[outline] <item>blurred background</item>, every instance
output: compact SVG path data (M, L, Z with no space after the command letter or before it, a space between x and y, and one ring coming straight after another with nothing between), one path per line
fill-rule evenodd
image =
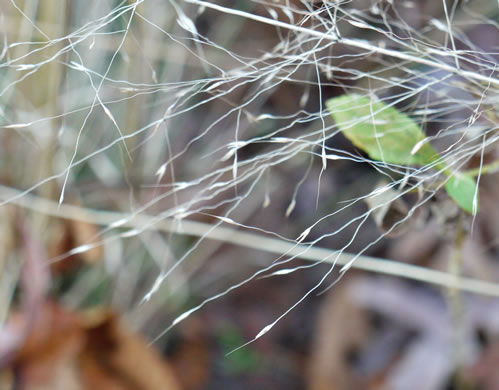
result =
M0 389L155 389L182 390L215 389L404 390L499 389L499 221L497 169L499 6L496 0L332 1L279 0L197 1L131 0L127 1L1 0L0 13ZM413 118L454 171L475 171L480 190L480 212L475 217L461 210L440 188L443 176L431 169L388 165L371 159L343 136L326 109L326 100L351 92L386 102ZM354 259L352 268L343 273L340 267Z

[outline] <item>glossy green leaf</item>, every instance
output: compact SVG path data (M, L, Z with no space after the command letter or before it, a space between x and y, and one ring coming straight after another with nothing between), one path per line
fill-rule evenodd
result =
M418 124L407 115L380 101L373 101L368 97L355 94L348 94L335 98L329 99L326 104L338 127L342 132L353 144L367 153L371 159L399 165L424 165L432 163L439 159L439 153L427 142L422 142L425 137Z
M465 175L461 175L457 174L457 175L450 177L445 186L447 192L451 198L455 200L460 207L469 213L474 214L473 205L476 194L477 200L476 208L475 212L478 213L479 206L478 201L477 185L475 181L471 176Z

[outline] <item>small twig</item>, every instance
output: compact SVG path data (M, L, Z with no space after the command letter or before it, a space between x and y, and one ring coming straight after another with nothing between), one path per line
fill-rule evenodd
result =
M131 214L83 208L66 204L58 205L58 203L29 194L14 199L21 191L4 186L0 186L0 199L14 198L11 202L23 207L39 212L66 219L73 219L106 226L122 221L121 227L138 228L153 228L162 231L207 238L245 247L269 252L281 255L283 253L303 259L316 262L333 261L336 257L335 251L329 249L304 245L300 245L274 238L265 237L259 234L240 231L232 228L215 226L205 223L188 220L182 220L183 233L178 232L176 222L170 218L161 220L144 214ZM367 256L343 253L335 260L338 265L348 264L352 259L356 259L352 266L357 269L405 278L472 293L499 297L499 284L472 278L456 278L453 274L395 261Z

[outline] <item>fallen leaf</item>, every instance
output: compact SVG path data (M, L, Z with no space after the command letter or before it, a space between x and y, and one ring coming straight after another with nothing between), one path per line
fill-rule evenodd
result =
M4 373L15 372L16 385L25 390L77 390L81 389L104 390L155 390L160 389L179 390L180 388L171 368L158 352L148 344L146 340L128 329L118 316L111 311L106 309L82 313L72 312L53 302L45 302L42 307L40 313L29 327L30 331L10 363L4 367ZM26 322L33 320L23 312L11 317L9 329L26 329ZM1 339L5 329L0 334Z

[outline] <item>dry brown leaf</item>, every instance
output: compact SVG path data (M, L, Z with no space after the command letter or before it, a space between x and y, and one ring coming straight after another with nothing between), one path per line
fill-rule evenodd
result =
M203 389L210 377L210 372L212 364L212 355L208 344L205 324L197 318L193 317L186 320L182 329L181 343L171 355L169 361L177 374L184 390L194 390Z
M85 216L83 215L78 218L62 220L56 221L57 225L53 228L54 232L49 248L51 258L57 258L66 254L74 248L93 244L98 236L99 230L98 226L85 221ZM82 262L91 265L100 261L103 257L103 250L101 245L95 245L80 253L65 257L60 261L53 263L52 269L59 272L63 272L74 267Z
M55 303L46 302L42 307L40 313L30 327L31 331L9 366L5 368L5 374L16 371L16 384L27 390L77 390L81 389L106 390L176 390L180 389L172 370L157 351L141 337L127 329L118 316L108 310L81 314L72 312ZM21 314L12 320L19 330L25 329L25 322L32 319L28 316Z
M87 328L88 341L81 357L83 362L98 362L101 370L100 375L96 376L95 366L88 365L92 370L85 377L87 381L92 383L92 388L96 390L100 389L107 390L109 381L113 378L117 386L120 384L125 387L117 387L115 388L149 390L164 389L173 390L180 389L172 371L157 351L148 345L145 339L127 329L118 317L109 311L103 311L101 321ZM96 381L99 376L101 382ZM102 381L106 376L108 380ZM92 371L94 376L90 375Z
M72 219L68 220L69 224L69 229L72 235L74 243L76 247L89 244L95 241L96 236L99 232L99 228L95 225L82 220ZM89 264L93 264L101 260L103 256L103 250L101 245L98 245L88 250L81 253L80 255L83 261Z
M18 384L24 389L62 389L85 389L79 383L77 371L77 357L85 342L85 334L76 315L63 309L54 303L45 303L32 324L28 324L30 331L22 347L18 352L10 368L16 369ZM21 324L32 320L29 316L21 315L16 322L23 328Z
M308 390L345 390L361 388L358 378L354 378L348 360L367 343L369 334L367 313L359 306L351 302L348 292L349 285L355 281L355 276L347 276L330 292L321 309L315 338L313 345L311 358L309 362L308 377Z

